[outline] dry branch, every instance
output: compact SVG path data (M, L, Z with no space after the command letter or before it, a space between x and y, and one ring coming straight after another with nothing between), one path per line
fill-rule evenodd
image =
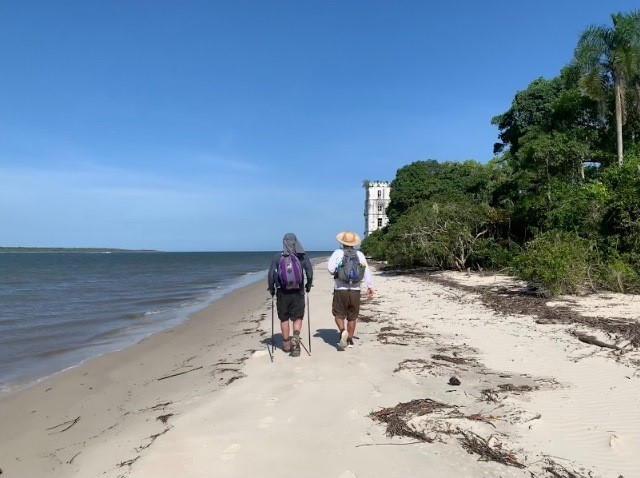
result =
M603 342L592 336L584 334L577 333L573 334L578 338L579 341L585 343L615 350L621 349L617 346Z
M480 455L480 460L485 461L493 461L518 468L525 468L526 466L518 461L515 456L515 455L501 448L490 446L487 440L471 432L459 432L464 436L458 439L466 451L470 453L475 453Z
M78 417L72 420L67 421L55 426L45 429L48 430L54 430L57 428L67 425L69 425L60 430L57 430L48 434L50 435L58 433L61 433L67 430L73 426L79 421L81 417L79 415Z
M174 377L188 373L198 370L203 368L203 366L201 366L185 371L169 375L158 378L157 381L158 381Z

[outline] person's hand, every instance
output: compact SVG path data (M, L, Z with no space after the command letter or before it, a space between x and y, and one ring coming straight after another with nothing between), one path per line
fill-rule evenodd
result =
M368 298L372 298L374 295L374 289L371 287L367 287L367 296Z
M273 297L275 294L275 288L270 288L268 289L271 296Z
M306 292L309 293L311 289L312 285L313 284L309 282L309 283L306 284L305 287Z

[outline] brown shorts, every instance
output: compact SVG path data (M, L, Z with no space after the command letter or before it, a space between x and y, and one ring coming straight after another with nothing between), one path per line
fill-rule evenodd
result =
M332 313L335 317L343 319L345 318L349 321L354 321L358 319L360 305L361 291L359 290L334 290L332 306Z

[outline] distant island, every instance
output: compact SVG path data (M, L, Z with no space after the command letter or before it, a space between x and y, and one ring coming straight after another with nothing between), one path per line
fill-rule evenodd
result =
M135 250L111 248L72 248L50 247L0 247L0 253L142 253L159 252L155 250Z

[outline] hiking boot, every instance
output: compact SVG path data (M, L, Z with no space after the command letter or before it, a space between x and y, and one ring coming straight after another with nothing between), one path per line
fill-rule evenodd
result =
M347 348L352 348L354 347L354 343L352 338L348 338L347 341Z
M338 344L338 350L344 350L347 346L348 337L348 333L346 330L342 330L341 332L340 330L340 340Z
M286 353L290 353L291 351L291 338L286 338L288 339L283 339L283 343L282 350Z
M291 352L291 356L296 357L300 356L301 351L300 340L300 335L299 331L294 331L292 348Z

